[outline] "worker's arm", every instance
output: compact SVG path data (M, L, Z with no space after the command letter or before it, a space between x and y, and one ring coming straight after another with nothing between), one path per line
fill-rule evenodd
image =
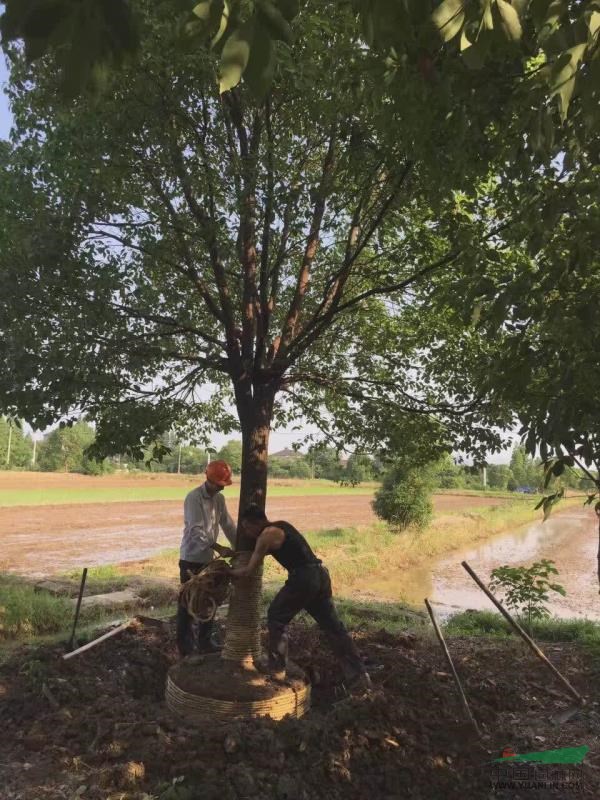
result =
M218 544L217 542L212 545L212 549L220 556L226 558L233 556L236 552L232 548Z
M266 556L274 546L277 547L281 542L283 532L276 528L270 527L264 530L257 539L253 553L247 565L242 567L238 567L231 570L232 577L245 577L253 573L260 565Z

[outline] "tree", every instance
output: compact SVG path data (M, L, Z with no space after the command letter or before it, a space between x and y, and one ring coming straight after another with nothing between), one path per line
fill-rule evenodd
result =
M436 469L436 487L444 489L456 489L464 486L464 477L460 468L454 461L450 454L445 454L438 463Z
M342 475L343 469L340 460L339 452L334 448L320 447L311 454L315 478L336 481L340 480Z
M525 487L529 486L529 484L531 473L529 466L529 460L524 446L520 445L514 447L511 457L510 465L510 469L515 480L518 486Z
M31 468L33 447L31 438L24 435L22 429L22 424L19 420L9 417L3 417L0 417L0 469L23 468Z
M312 477L312 472L311 465L304 454L298 453L296 457L281 458L279 457L270 457L269 462L269 473L270 477L279 478L289 478L308 479Z
M531 173L529 200L521 195L523 214L517 225L507 227L492 248L480 252L477 262L466 258L459 266L461 277L450 284L442 274L415 305L415 317L423 307L435 307L439 316L448 320L448 331L462 323L463 335L479 343L471 352L469 369L473 385L496 406L505 405L516 424L520 422L522 442L531 458L539 453L544 465L547 486L570 469L581 470L594 487L589 502L596 502L600 461L600 433L595 397L600 385L600 372L597 355L600 347L600 331L596 311L600 297L598 250L600 215L597 187L600 171L598 167L599 141L596 131L579 151ZM491 213L500 218L510 215L519 190L507 180L499 183L487 194L484 204L468 204L471 212ZM455 353L453 340L446 353L438 341L437 362L431 373L439 381L448 373L444 360ZM546 516L563 494L560 486L540 502ZM600 581L600 545L597 568Z
M39 446L38 466L42 471L82 472L97 471L93 464L93 460L85 457L86 450L94 443L95 435L93 428L87 422L81 421L67 427L57 428L46 437Z
M213 55L179 49L168 2L144 5L139 61L117 76L107 74L108 91L93 104L61 101L57 91L61 67L48 58L28 67L17 51L12 53L11 91L16 128L13 148L1 147L0 268L6 291L0 300L0 389L4 404L21 409L37 428L85 412L96 425L95 454L123 453L138 460L152 446L157 457L165 455L164 433L189 426L208 437L212 429L242 432L241 506L266 500L268 439L271 427L304 416L319 427L332 451L341 440L368 452L383 444L408 443L426 429L446 451L450 440L467 450L499 446L499 437L490 427L494 409L481 402L461 373L470 345L457 339L452 380L435 385L429 378L429 358L409 316L407 294L453 264L461 252L498 236L498 220L479 216L471 236L453 236L464 193L507 158L506 129L487 128L489 105L511 117L510 91L499 85L487 97L481 121L468 83L438 108L427 93L407 83L389 103L384 81L385 65L368 50L355 48L353 15L342 8L334 21L306 14L303 34L291 50L281 47L273 91L260 102L244 87L218 95ZM231 619L248 614L248 579L231 603ZM255 653L256 637L247 616L242 649ZM460 107L470 119L469 131L454 113ZM253 620L258 618L258 593L252 590ZM240 536L239 549L253 546Z
M496 464L490 464L487 468L487 478L489 486L492 489L504 490L508 489L508 483L510 479L514 477L511 469L508 465ZM515 488L519 485L515 482Z
M352 453L348 459L347 463L340 480L345 484L355 485L373 479L373 466L371 458L365 454L360 454Z
M433 512L431 496L436 484L437 463L419 464L399 458L391 463L383 478L382 486L377 491L372 505L377 516L389 523L392 529L399 532L411 527L421 531L430 522Z
M532 635L532 620L548 617L550 613L544 604L550 598L550 592L555 592L563 596L567 595L564 587L554 582L552 577L559 574L552 560L545 559L534 563L529 567L512 567L505 565L492 570L491 575L490 590L502 589L505 593L504 600L507 606L514 609L526 618L530 634Z
M230 440L218 451L217 458L227 461L234 472L240 474L242 467L242 443L238 440Z

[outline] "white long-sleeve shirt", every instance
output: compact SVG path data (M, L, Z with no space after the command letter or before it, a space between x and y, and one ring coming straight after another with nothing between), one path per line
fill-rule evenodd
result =
M236 531L236 526L228 512L224 497L220 492L210 497L204 484L188 493L184 502L184 526L183 537L180 549L180 559L187 561L204 564L210 562L214 556L214 551L210 548L217 541L220 526L231 544L235 547Z

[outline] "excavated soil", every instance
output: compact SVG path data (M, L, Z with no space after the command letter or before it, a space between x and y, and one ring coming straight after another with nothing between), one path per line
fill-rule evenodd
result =
M65 663L59 646L20 647L0 666L0 798L8 800L204 800L358 800L525 798L571 797L570 793L531 789L494 795L490 783L490 763L506 745L521 753L584 744L591 748L584 765L583 798L600 797L598 665L571 643L546 646L548 656L588 698L588 705L560 725L552 717L572 705L553 679L520 642L458 638L449 642L483 736L478 739L465 722L452 682L437 645L425 636L355 633L356 642L369 661L374 684L373 693L339 697L335 664L316 631L299 623L292 626L290 647L295 659L317 679L313 694L313 709L305 718L277 723L267 719L221 727L190 728L167 711L163 698L167 670L176 660L172 627L138 626Z

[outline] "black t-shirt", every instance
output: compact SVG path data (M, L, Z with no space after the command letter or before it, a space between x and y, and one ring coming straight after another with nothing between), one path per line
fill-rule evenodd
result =
M300 567L316 564L320 563L310 547L307 541L297 529L289 523L284 521L271 522L269 527L275 527L283 530L285 537L282 546L277 550L269 552L286 570L291 571Z

